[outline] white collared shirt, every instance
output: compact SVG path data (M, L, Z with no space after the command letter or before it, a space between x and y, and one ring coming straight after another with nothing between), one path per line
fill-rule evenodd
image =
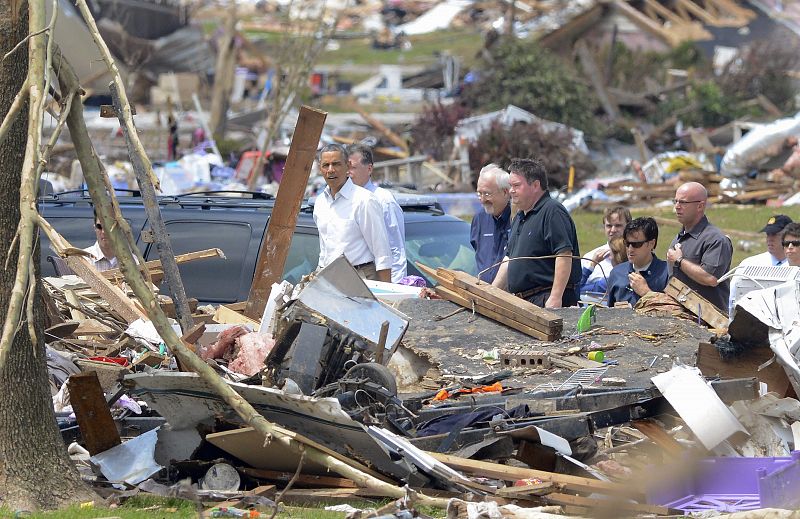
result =
M592 270L591 274L590 274L585 283L589 283L599 279L607 279L613 266L612 257L610 250L610 244L607 243L594 249L583 255L583 259L581 262L583 268L588 268ZM603 260L596 264L591 261L593 258L595 253L603 248L609 251Z
M407 262L405 250L405 238L404 217L402 209L396 201L391 192L374 184L370 179L363 187L372 193L382 205L383 216L387 231L389 244L392 258L391 279L393 283L398 283L401 279L407 275Z
M116 257L108 258L104 255L97 241L92 246L82 249L91 254L92 258L91 260L95 269L101 272L108 270L113 269L118 267L118 261Z
M319 268L324 267L343 254L351 264L355 266L374 261L377 272L392 268L392 259L380 202L368 190L355 185L349 177L334 198L328 186L316 199L313 212L313 216L319 232L320 244Z

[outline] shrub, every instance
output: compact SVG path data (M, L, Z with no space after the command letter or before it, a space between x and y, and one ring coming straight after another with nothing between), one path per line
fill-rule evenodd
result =
M461 104L442 105L439 101L434 104L425 106L411 129L412 147L416 153L425 154L437 160L448 160L453 147L453 138L458 121L469 115L469 110Z

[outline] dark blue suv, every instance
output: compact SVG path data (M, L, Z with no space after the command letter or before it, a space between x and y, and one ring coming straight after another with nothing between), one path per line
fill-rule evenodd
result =
M247 299L261 242L274 204L272 196L257 193L202 193L160 198L159 204L175 255L212 248L222 249L227 259L199 260L178 266L188 295L204 303L226 304ZM416 262L435 268L442 267L476 273L474 253L470 245L470 227L467 222L443 213L432 197L398 194L397 198L404 211L408 265L408 274L424 277L415 266ZM75 247L87 247L94 242L92 201L84 191L45 195L39 201L39 212ZM313 219L310 205L302 204L284 271L284 278L293 283L316 267L319 254L318 232ZM142 199L133 192L117 194L123 215L130 225L145 260L158 259L156 248L142 239L142 232L149 229ZM45 260L52 253L46 236L41 234L42 276L56 275L52 265Z

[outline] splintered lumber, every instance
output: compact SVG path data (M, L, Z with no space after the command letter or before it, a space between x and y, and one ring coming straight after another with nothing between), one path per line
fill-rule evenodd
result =
M441 268L435 270L418 263L417 267L440 283L434 290L443 298L495 320L528 335L544 341L552 341L560 337L563 327L563 319L551 312L493 286L485 283L467 273Z
M570 492L585 492L632 497L641 497L641 493L632 489L628 486L623 486L617 483L609 482L577 476L521 467L516 467L483 461L464 458L447 454L432 452L426 452L431 456L453 469L468 475L508 481L514 481L524 479L538 479L544 482L551 483Z
M262 242L244 314L253 319L260 319L264 311L272 284L280 281L297 221L297 217L315 157L317 148L327 115L327 113L302 105L288 154L283 176Z
M226 259L223 251L218 248L212 248L193 252L175 256L175 260L177 264L181 264L201 259L218 258ZM145 263L144 267L151 272L151 275L156 274L163 275L161 260L153 260ZM123 276L119 268L107 270L103 272L104 277L111 279L122 279Z
M89 263L85 258L76 256L68 256L65 260L70 268L82 279L101 297L129 324L141 318L146 319L145 315L123 291L114 285L92 266Z
M675 299L690 312L697 316L713 328L722 329L727 329L728 325L728 317L717 309L717 307L701 296L684 283L673 276L669 280L664 292Z
M96 372L87 372L71 375L67 381L67 387L69 391L71 404L74 410L85 446L92 456L122 443L115 423L109 410Z

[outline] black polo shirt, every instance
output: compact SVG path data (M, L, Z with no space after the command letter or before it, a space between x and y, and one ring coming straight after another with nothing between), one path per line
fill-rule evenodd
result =
M732 242L716 226L711 225L705 215L691 230L683 230L671 241L670 248L675 248L679 243L684 259L701 266L703 270L720 279L730 268L733 251ZM729 299L729 284L727 280L714 287L702 285L694 281L679 269L674 269L672 264L669 264L670 274L684 283L727 315Z
M573 256L580 256L575 224L563 205L545 193L527 214L522 211L518 212L513 221L506 254L510 258L530 256L534 257L552 255L570 249ZM508 269L508 288L511 294L542 287L552 287L555 267L555 258L536 260L522 260L510 261ZM581 279L581 271L580 260L576 258L572 262L572 267L568 283L577 289Z

